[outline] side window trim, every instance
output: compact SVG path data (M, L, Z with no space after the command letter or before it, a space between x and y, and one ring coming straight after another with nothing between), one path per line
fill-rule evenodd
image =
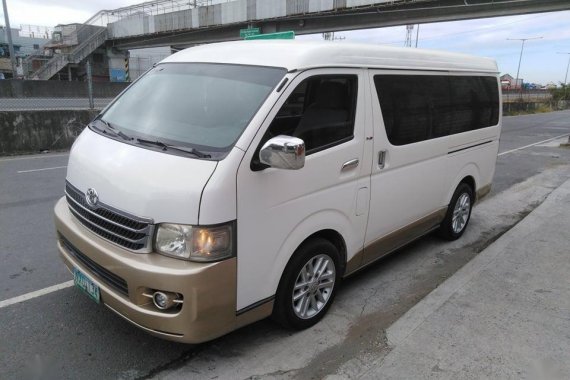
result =
M310 150L306 151L306 156L308 156L331 148L345 143L350 141L354 139L354 133L350 134L352 135L346 137L324 145L314 148Z

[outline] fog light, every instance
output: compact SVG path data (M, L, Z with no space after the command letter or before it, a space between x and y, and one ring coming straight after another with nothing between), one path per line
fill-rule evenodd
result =
M155 292L153 295L153 299L154 305L158 308L163 310L168 308L168 299L167 295L162 292Z
M147 288L142 292L142 296L152 300L152 303L157 309L165 311L169 309L176 308L181 308L183 303L183 295L174 292L170 292Z
M152 296L153 303L158 309L162 310L166 310L178 304L183 303L179 295L175 293L165 292L159 291L155 291Z

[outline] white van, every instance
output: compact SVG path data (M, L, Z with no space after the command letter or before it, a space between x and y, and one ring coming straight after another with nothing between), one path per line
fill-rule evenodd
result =
M120 95L79 136L70 153L64 197L54 207L59 253L74 275L75 283L95 300L146 331L165 339L194 343L205 341L271 315L287 326L304 329L320 320L332 303L341 279L435 229L446 239L458 239L467 227L474 202L490 191L498 150L501 120L500 88L496 63L491 59L416 49L403 49L344 43L284 41L242 41L188 48L162 61Z

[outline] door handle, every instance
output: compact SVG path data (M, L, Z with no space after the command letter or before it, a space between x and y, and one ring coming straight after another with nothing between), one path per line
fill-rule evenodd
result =
M387 151L386 150L382 150L378 152L378 166L380 169L384 169L385 166L386 156Z
M359 163L359 159L353 159L346 162L342 165L341 172L343 172L357 167Z

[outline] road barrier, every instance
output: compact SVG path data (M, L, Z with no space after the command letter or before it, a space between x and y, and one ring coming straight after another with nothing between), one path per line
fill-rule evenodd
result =
M47 111L0 111L0 156L69 149L77 136L81 133L87 124L97 115L98 111L94 110L51 110Z

